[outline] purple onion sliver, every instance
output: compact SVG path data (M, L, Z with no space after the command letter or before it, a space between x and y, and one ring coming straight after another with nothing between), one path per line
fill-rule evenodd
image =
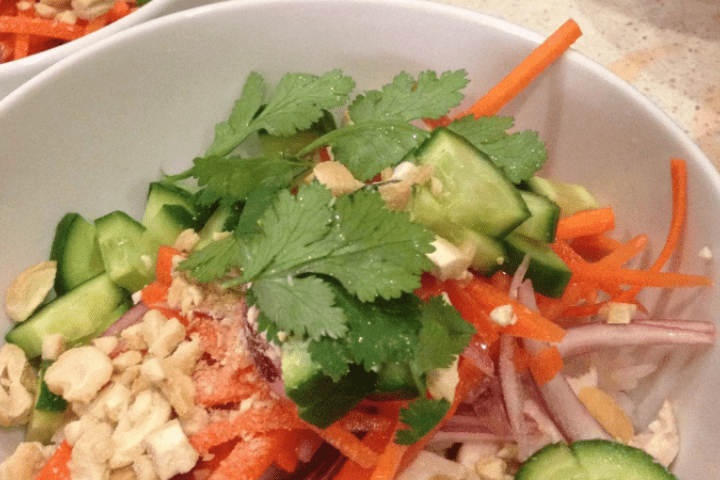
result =
M116 321L107 328L102 334L103 337L110 336L115 336L127 328L135 324L140 322L149 309L147 305L141 302L132 307Z
M713 344L716 339L716 333L713 327L710 331L702 331L696 328L686 329L668 326L678 323L669 324L667 320L662 323L650 323L643 321L634 321L628 324L617 324L595 323L569 328L565 337L556 345L562 357L567 358L577 355L607 348L620 347L661 345L679 345L684 344L693 345Z
M548 412L556 424L570 442L581 440L596 439L613 440L611 436L588 411L580 401L563 374L559 372L553 379L543 385L538 385L538 389ZM535 354L547 346L544 342L527 339L523 339L524 346L531 355Z

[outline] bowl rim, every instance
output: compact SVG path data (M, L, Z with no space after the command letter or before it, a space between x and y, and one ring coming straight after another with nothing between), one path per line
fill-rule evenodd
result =
M129 41L130 37L152 35L155 29L180 28L184 22L220 11L225 12L256 8L271 4L297 3L297 0L221 0L175 12L122 28L134 20L129 16L78 40L20 60L25 65L34 66L55 51L63 52L67 50L69 54L49 66L22 84L0 100L0 115L21 103L23 98L64 70L73 69L75 64L91 61L105 49L113 45ZM608 68L572 47L561 57L581 66L630 96L667 128L692 154L703 175L712 179L720 192L720 173L709 158L669 114L631 84L618 76ZM321 3L379 5L411 9L453 17L461 21L482 24L529 41L537 45L544 40L545 36L526 27L484 12L466 7L437 1L397 0L303 0L310 3ZM150 16L176 0L153 0L141 8ZM0 65L0 79L3 73L3 65ZM77 47L63 49L67 45Z

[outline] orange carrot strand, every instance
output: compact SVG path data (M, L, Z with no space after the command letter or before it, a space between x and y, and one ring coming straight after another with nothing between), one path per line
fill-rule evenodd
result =
M574 20L569 19L540 45L514 69L461 116L472 114L477 118L496 114L505 105L514 98L551 64L563 54L582 34L581 30Z
M649 237L643 233L633 238L610 253L598 262L596 264L608 267L620 267L637 256L640 252L646 248L649 242Z
M561 218L558 223L556 233L556 238L563 240L568 240L580 237L602 234L615 228L615 218L613 210L610 206L602 208L579 211L567 217Z

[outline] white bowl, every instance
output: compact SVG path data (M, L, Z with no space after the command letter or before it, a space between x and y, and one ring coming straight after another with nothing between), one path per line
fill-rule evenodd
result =
M0 101L0 161L4 167L0 182L1 256L0 291L27 266L47 258L55 224L67 211L76 211L91 219L118 208L139 216L147 183L163 172L183 171L210 144L216 123L226 118L250 71L262 72L271 83L287 71L323 72L340 67L357 80L358 90L381 87L402 69L414 74L429 68L438 72L465 67L471 80L466 103L484 93L544 39L539 34L476 12L428 2L403 0L242 0L196 8L153 20L103 40L55 64ZM550 157L545 172L558 178L583 183L605 203L615 206L617 218L616 238L638 233L650 234L652 257L660 251L669 225L670 207L669 160L674 156L688 161L690 206L682 253L673 258L672 266L684 272L706 274L718 281L715 263L698 257L703 246L720 253L720 178L708 159L660 109L623 81L577 52L569 52L500 113L515 116L517 128L535 128L546 142ZM720 349L714 348L683 378L684 390L667 385L678 411L682 445L674 470L683 480L700 480L717 471L720 423L714 400L720 388ZM657 303L657 315L718 321L720 295L712 290L675 292ZM14 439L7 435L0 440L6 450Z
M73 53L97 42L115 33L153 18L210 2L195 0L152 0L152 1L123 18L95 32L59 46L18 60L0 64L0 99L44 69Z

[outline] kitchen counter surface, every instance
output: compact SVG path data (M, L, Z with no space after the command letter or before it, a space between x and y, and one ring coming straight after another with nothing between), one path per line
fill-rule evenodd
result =
M715 165L720 169L720 0L555 0L544 2L533 0L439 0L442 2L480 11L521 25L547 36L569 18L575 19L583 31L583 36L574 44L573 48L608 68L642 92L661 108L689 134Z

